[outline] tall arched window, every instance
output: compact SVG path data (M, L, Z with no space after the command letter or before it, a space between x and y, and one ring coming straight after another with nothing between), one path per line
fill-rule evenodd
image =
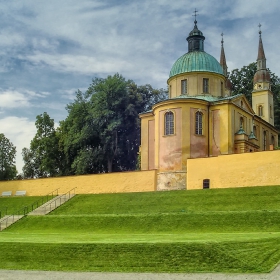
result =
M187 93L187 80L185 79L186 80L182 80L181 83L181 93L182 95L186 95Z
M265 151L266 150L267 142L266 131L263 131L263 150Z
M174 113L172 112L168 112L166 113L165 114L165 135L170 135L174 134Z
M257 137L257 129L255 125L253 127L253 132L255 137Z
M244 128L244 121L243 117L240 117L240 128Z
M203 78L203 93L209 93L209 79L207 78Z
M195 114L195 134L200 135L204 134L203 133L203 116L202 112L198 111Z
M258 116L263 116L263 107L264 106L260 105L258 107Z

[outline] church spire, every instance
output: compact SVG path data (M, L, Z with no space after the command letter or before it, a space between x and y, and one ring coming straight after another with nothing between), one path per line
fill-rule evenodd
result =
M258 49L257 66L257 70L266 69L266 60L263 46L261 34L262 34L260 27L261 29L261 24L259 24L259 45Z
M266 67L266 60L263 46L261 34L262 34L261 29L261 24L259 24L259 44L258 49L257 66L257 70L254 76L254 85L258 83L266 83L270 83L270 76L269 72ZM263 88L259 84L258 87L259 89Z
M224 46L223 33L220 35L222 36L221 47L220 63L220 64L222 67L224 75L225 76L227 77L227 73L228 69L227 67L225 54L224 50Z

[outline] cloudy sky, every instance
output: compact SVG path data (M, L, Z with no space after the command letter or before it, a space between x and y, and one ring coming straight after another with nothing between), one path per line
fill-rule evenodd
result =
M224 33L224 44L229 71L256 61L258 42L258 24L262 23L262 35L268 66L276 75L280 76L279 28L280 24L280 0L234 0L230 1L218 0L120 0L20 0L0 0L0 132L10 139L17 148L17 168L20 173L23 165L21 153L22 147L28 147L36 132L34 123L37 115L46 112L55 120L56 125L67 116L65 105L73 101L77 89L84 91L88 88L93 77L106 77L117 72L121 74L127 79L132 79L139 85L150 84L155 88L165 88L170 69L177 58L187 52L186 38L193 27L193 10L198 9L198 27L205 35L205 50L219 60L221 33Z

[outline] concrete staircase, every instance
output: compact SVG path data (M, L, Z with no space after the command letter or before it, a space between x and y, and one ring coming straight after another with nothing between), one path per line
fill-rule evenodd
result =
M45 215L49 213L63 204L73 197L75 196L74 192L73 194L65 194L58 196L47 202L41 206L37 208L31 212L26 215Z
M1 231L8 227L19 220L23 217L25 216L23 215L6 215L8 216L4 216L1 220L0 218L0 231Z
M5 229L14 223L22 218L27 215L45 215L49 213L63 204L73 197L75 196L75 192L71 193L75 188L73 189L67 193L62 195L59 195L50 200L41 206L30 212L24 215L7 215L0 219L0 231L4 230Z

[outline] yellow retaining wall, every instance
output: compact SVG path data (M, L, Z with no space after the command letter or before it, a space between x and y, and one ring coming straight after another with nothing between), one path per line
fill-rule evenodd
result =
M61 194L68 192L72 188L76 187L76 194L116 193L125 192L139 192L156 191L156 170L149 171L142 171L128 172L100 174L77 176L67 176L54 178L32 179L26 180L4 181L0 181L0 196L3 191L12 191L13 196L17 190L26 190L28 196L40 196L45 195L59 188L58 192Z
M203 185L203 179L210 179L210 188L231 188L236 187L257 186L280 185L280 151L273 151L250 153L227 155L209 158L189 159L187 163L187 189L202 189Z

